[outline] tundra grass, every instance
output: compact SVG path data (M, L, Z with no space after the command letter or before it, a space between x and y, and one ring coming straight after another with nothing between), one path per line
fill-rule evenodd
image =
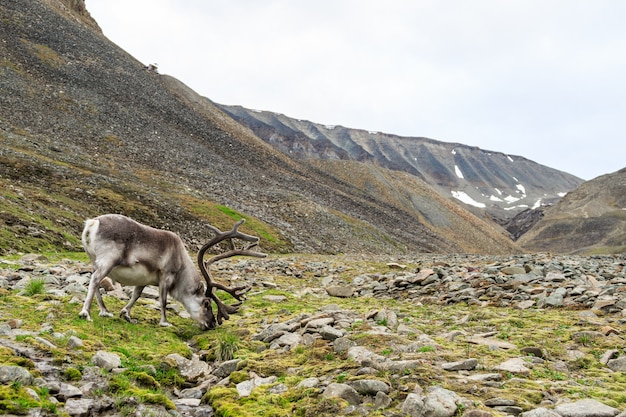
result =
M24 328L37 336L20 337L20 341L40 350L59 366L68 380L77 383L78 373L91 365L91 357L100 349L120 354L125 372L111 376L111 395L121 398L133 396L148 404L159 404L171 409L172 392L187 385L176 370L162 366L164 357L172 352L191 358L193 348L203 351L203 358L212 363L221 354L241 360L230 382L210 389L202 400L213 406L217 416L238 415L316 415L314 411L335 410L334 414L341 414L348 405L342 401L323 398L319 389L300 390L295 387L305 378L315 377L327 382L349 382L362 377L357 372L359 365L348 359L346 353L336 353L328 341L318 340L309 346L301 345L289 351L268 349L266 344L253 340L253 335L272 322L282 322L305 314L310 316L324 314L323 307L332 303L354 319L347 336L356 343L391 360L419 360L419 366L400 375L382 371L366 377L383 380L393 388L392 399L396 405L402 401L400 393L436 385L453 390L485 410L484 400L496 397L514 399L525 411L539 407L545 393L554 392L573 401L590 397L621 410L626 409L626 376L608 370L599 360L608 350L622 351L625 325L612 316L601 317L593 322L585 320L577 311L563 308L518 310L491 306L422 304L414 301L377 298L330 298L321 287L321 276L313 264L325 258L313 256L274 256L266 261L286 266L296 275L262 272L239 311L215 331L202 331L192 320L180 317L172 310L167 313L173 327L163 328L158 325L160 314L151 301L140 299L131 313L138 323L131 324L117 317L103 318L98 316L95 303L92 309L93 323L77 318L82 304L70 302L71 297L59 297L44 293L26 296L4 289L0 294L0 322L19 317ZM364 273L384 273L390 269L384 264L344 258L330 258L328 272L345 281ZM467 382L463 375L442 370L441 363L476 357L480 363L474 373L500 373L501 381L488 386ZM396 312L400 323L409 330L402 333L380 333L385 324L366 319L369 311L384 309ZM250 397L239 398L235 385L255 374L262 377L276 376L275 384L256 388ZM503 361L524 356L530 370L529 375L517 375L494 370ZM512 343L513 348L505 349L470 343L466 336L487 333L495 340ZM24 366L36 375L35 367L7 348L0 348L0 363ZM33 407L20 387L1 386L0 397L15 401L24 396L21 408ZM587 340L577 335L581 331L596 331L608 323L619 333ZM520 350L525 347L538 347L543 350L544 360L527 356ZM123 301L105 295L105 303L114 314L122 308ZM69 335L76 335L84 342L82 347L70 349L67 343ZM226 281L229 275L228 263L238 261L233 259L217 270L219 278ZM286 298L281 302L267 300L266 295L280 295ZM272 388L283 383L288 391L277 394ZM158 370L155 375L145 373L147 364ZM37 337L49 340L55 348L42 344ZM263 281L273 282L277 288L264 287ZM571 351L579 352L583 355L574 360ZM456 338L447 336L452 331L461 332ZM372 411L373 415L383 415L384 411Z

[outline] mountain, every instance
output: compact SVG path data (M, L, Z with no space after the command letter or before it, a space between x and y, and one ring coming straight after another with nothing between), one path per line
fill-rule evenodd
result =
M575 190L569 193L553 206L546 209L542 218L526 233L519 239L518 243L530 251L547 251L563 253L626 253L626 168L616 172L601 176L584 183Z
M259 137L287 155L300 160L347 160L364 162L410 174L423 180L446 198L453 198L477 215L491 217L503 225L521 211L554 203L565 193L574 189L583 182L580 178L536 163L520 156L515 156L455 143L448 143L421 137L403 137L395 135L336 126L327 126L270 112L252 110L239 106L222 106L221 109L249 128Z
M270 146L206 98L202 97L173 77L155 73L104 37L80 0L11 0L0 3L0 152L0 253L69 249L80 250L80 234L84 218L108 212L121 212L150 225L177 231L192 249L208 239L207 222L226 229L242 216L248 220L242 229L262 237L263 250L280 252L361 253L456 252L493 253L517 253L521 251L498 226L441 197L418 175L359 160L307 161L292 158ZM471 169L461 166L469 177Z

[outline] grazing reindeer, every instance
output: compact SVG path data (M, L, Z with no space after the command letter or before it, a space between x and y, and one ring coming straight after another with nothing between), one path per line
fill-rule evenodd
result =
M193 319L197 321L203 329L213 329L231 314L237 311L240 302L234 305L226 305L214 293L215 288L225 291L241 302L249 288L245 286L230 288L213 281L209 271L210 265L218 260L237 255L265 257L264 253L256 252L252 250L259 242L259 238L237 231L238 227L243 223L243 219L236 223L231 231L223 232L213 226L209 226L216 236L205 244L198 253L198 263L202 276L198 273L179 236L172 232L153 228L139 223L125 216L114 214L107 214L86 221L82 236L83 246L90 258L93 268L88 291L83 307L79 315L91 321L90 308L95 295L100 311L100 316L112 316L104 304L99 289L100 283L106 276L123 285L135 287L130 302L120 311L120 316L131 322L130 310L141 294L146 285L159 286L161 314L160 326L169 326L166 316L167 298L168 294L181 303ZM205 263L204 256L207 250L220 242L225 240L229 242L230 250L215 256ZM242 249L236 249L232 239L239 239L250 244ZM211 300L217 304L217 319L213 313Z

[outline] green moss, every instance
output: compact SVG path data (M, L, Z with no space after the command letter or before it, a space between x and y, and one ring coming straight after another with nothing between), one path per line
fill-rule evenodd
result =
M0 386L0 411L6 414L27 414L29 409L38 408L42 405L32 397L31 397L23 387L13 385L9 386L5 385L6 386Z
M82 379L82 373L78 369L70 367L70 368L65 369L63 372L63 378L68 381L78 381Z

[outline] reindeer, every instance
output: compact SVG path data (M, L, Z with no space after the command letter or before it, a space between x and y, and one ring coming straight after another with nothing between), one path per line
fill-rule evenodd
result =
M146 285L159 286L161 318L159 324L163 326L171 326L166 317L167 296L171 295L175 300L181 302L192 318L198 322L203 329L213 329L224 320L229 320L229 315L237 311L249 287L241 286L230 288L214 281L210 273L210 265L219 260L237 255L263 257L268 255L251 250L258 245L260 238L237 231L244 219L236 223L230 231L224 232L213 226L208 226L216 235L199 250L197 260L201 275L197 271L180 237L172 232L153 228L139 223L125 216L114 214L106 214L86 221L82 236L82 243L91 261L93 269L86 298L79 316L91 321L90 308L95 296L100 309L100 316L113 316L106 308L99 290L100 283L106 276L123 285L135 287L130 301L120 312L120 316L132 323L130 310L140 296ZM227 241L231 250L217 255L205 262L204 257L207 250L223 241ZM225 304L215 295L214 289L220 289L232 295L238 302L232 305ZM238 239L249 243L245 248L236 249L233 239ZM217 307L217 318L213 313L211 301L215 302Z

